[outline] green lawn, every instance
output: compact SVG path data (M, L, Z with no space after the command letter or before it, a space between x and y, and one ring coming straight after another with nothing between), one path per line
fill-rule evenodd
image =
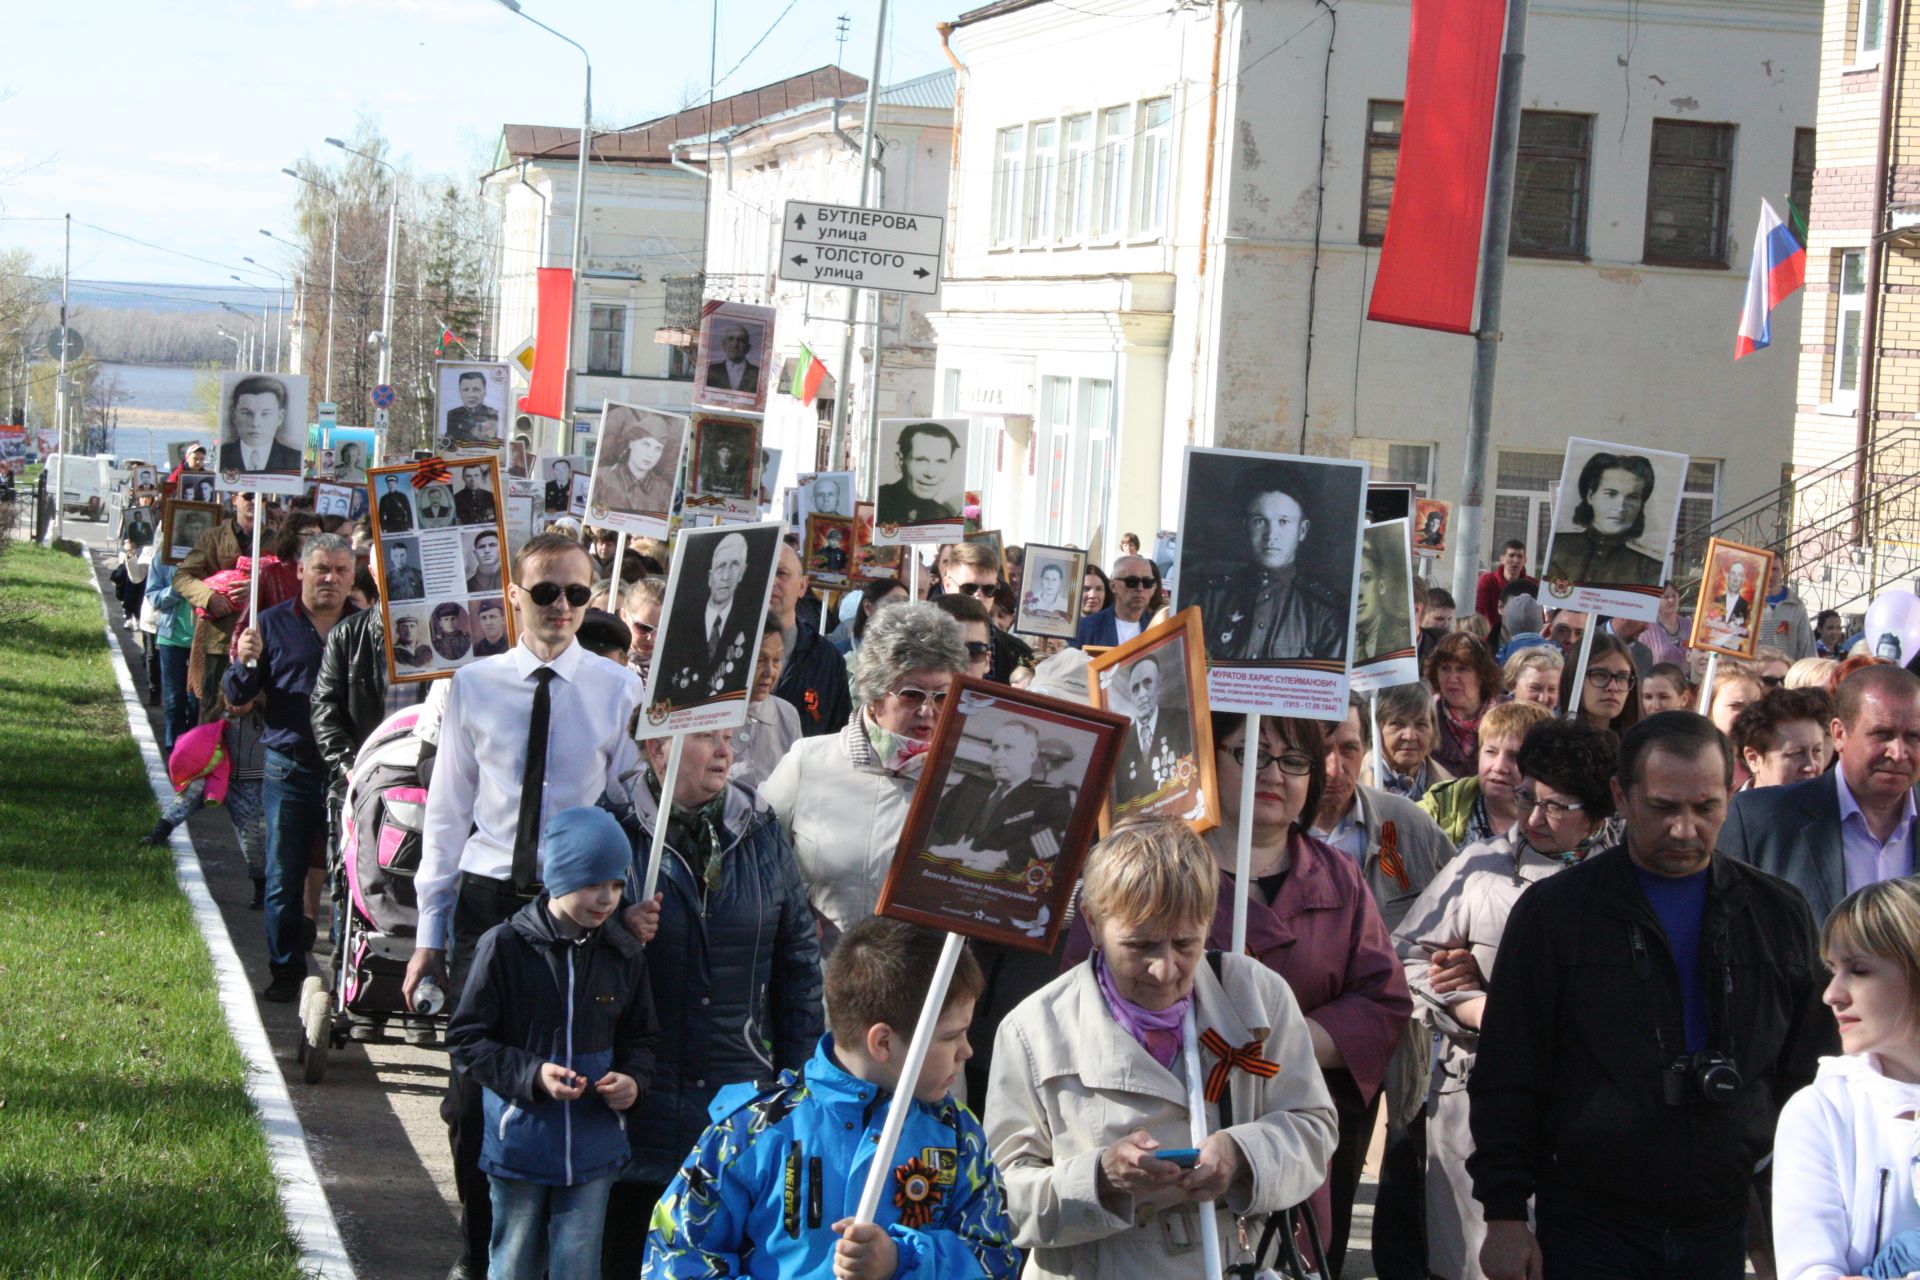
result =
M0 951L0 1276L33 1278L298 1277L298 1251L282 1220L264 1142L243 1087L245 1067L216 1002L210 960L174 880L169 852L134 843L157 816L104 645L100 607L82 559L16 541L0 554Z

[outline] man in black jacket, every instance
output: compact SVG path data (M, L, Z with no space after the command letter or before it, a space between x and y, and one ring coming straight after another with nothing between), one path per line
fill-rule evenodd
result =
M852 715L852 704L844 656L820 634L818 626L801 616L800 602L807 595L809 583L795 548L783 541L779 551L769 605L769 618L781 628L785 643L781 674L773 692L797 710L803 737L840 732Z
M1518 899L1502 940L1469 1089L1474 1152L1466 1164L1489 1224L1480 1264L1490 1280L1538 1280L1542 1272L1559 1280L1738 1280L1744 1270L1746 1207L1755 1172L1770 1154L1778 1110L1791 1094L1813 1080L1819 1055L1838 1051L1835 1023L1820 1001L1824 984L1811 912L1792 886L1713 851L1731 791L1732 759L1725 739L1700 715L1673 710L1644 719L1624 736L1613 789L1627 841L1533 887ZM1529 1198L1536 1199L1537 1241L1527 1223Z
M311 697L314 738L328 774L330 786L338 795L363 743L390 713L416 704L429 684L405 682L389 693L381 609L373 606L349 617L328 632Z

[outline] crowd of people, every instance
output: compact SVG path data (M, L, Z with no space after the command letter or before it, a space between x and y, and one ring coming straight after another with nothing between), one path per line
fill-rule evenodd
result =
M1201 1276L1202 1215L1215 1215L1229 1262L1274 1266L1273 1244L1341 1275L1368 1148L1384 1129L1370 1239L1375 1274L1393 1280L1692 1280L1906 1276L1920 1261L1920 889L1911 877L1920 746L1920 676L1849 650L1842 618L1808 615L1783 582L1766 599L1756 660L1718 659L1709 688L1671 587L1653 623L1542 610L1523 545L1505 547L1464 614L1444 589L1416 584L1421 681L1352 699L1344 721L1212 716L1220 825L1201 834L1167 820L1124 822L1088 853L1069 925L1053 955L969 943L915 1080L902 1067L941 948L940 935L873 914L954 674L1085 699L1086 647L1125 644L1168 608L1158 567L1132 543L1107 571L1089 566L1075 640L1029 642L1008 630L1021 565L977 541L943 549L919 582L877 581L827 607L791 544L781 550L744 727L689 735L668 796L665 741L632 738L643 672L658 659L666 551L562 522L521 545L509 573L519 643L429 684L389 684L377 583L354 563L369 530L292 510L267 533L257 618L244 616L252 521L274 517L243 495L176 569L129 548L124 597L161 652L155 684L181 795L148 837L157 841L206 801L208 733L235 766L220 778L267 920L270 1001L293 1000L310 965L329 818L359 748L389 716L426 699L434 749L407 1000L432 982L452 995L447 1119L466 1245L452 1276L948 1276ZM875 1224L854 1220L889 1096L913 1097ZM656 833L666 848L655 892L641 893ZM1247 946L1232 954L1234 904L1245 896ZM1192 1104L1202 1094L1208 1138L1194 1142ZM1242 839L1252 847L1250 882L1233 874Z

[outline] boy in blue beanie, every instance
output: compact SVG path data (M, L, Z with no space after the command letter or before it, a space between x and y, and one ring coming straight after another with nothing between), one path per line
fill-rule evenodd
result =
M617 820L597 807L578 807L556 814L545 828L545 891L482 938L446 1038L454 1063L484 1087L485 1135L479 1167L488 1175L493 1218L488 1274L495 1280L598 1280L604 1211L612 1181L629 1154L621 1115L643 1095L651 1078L657 1029L641 944L615 914L632 848Z

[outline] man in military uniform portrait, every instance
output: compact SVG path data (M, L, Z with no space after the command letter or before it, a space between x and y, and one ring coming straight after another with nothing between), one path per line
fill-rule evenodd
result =
M960 477L952 475L961 444L950 429L936 421L909 424L899 435L895 452L899 476L877 490L875 519L881 525L960 519Z
M691 545L663 640L654 657L663 664L660 696L673 705L685 705L745 691L750 659L759 646L759 624L766 597L766 572L753 575L761 580L758 589L744 581L748 576L749 546L745 535L732 531L714 540L702 540L712 549L704 574L695 571L700 544Z
M479 466L462 467L463 488L454 496L456 517L459 524L493 523L496 518L496 510L491 489L486 485L487 468Z
M498 445L501 439L499 411L486 403L486 377L480 371L469 370L459 373L457 386L460 403L448 411L442 440L447 445L463 447L485 447Z
M1665 556L1637 543L1646 530L1646 505L1654 493L1656 476L1652 461L1644 456L1603 451L1594 453L1581 468L1577 484L1578 500L1573 512L1571 529L1556 529L1543 578L1583 584L1660 586Z
M1117 674L1127 691L1131 725L1122 738L1112 785L1112 802L1117 818L1130 817L1151 797L1176 780L1182 761L1192 761L1193 751L1191 727L1185 707L1163 705L1162 658L1170 664L1177 662L1181 651L1177 641L1131 662ZM1192 782L1199 783L1196 771Z
M393 618L394 637L393 649L396 666L404 668L425 668L431 663L433 654L431 648L420 639L421 618L414 612L396 612Z
M736 498L747 498L751 493L749 472L753 446L752 425L728 422L708 421L702 425L698 457L699 477L698 492Z
M502 599L494 597L480 600L472 606L472 611L478 634L474 639L472 651L475 657L485 657L506 653L508 646L506 632L504 606Z
M435 607L431 616L432 647L440 657L450 662L458 661L466 657L472 646L465 610L458 603L446 602Z
M419 600L425 596L422 572L415 562L417 554L413 539L389 542L385 547L387 572L387 598L392 601Z
M1248 487L1231 509L1247 558L1242 562L1197 566L1192 601L1202 609L1209 656L1217 661L1256 663L1306 659L1343 660L1346 654L1348 624L1343 598L1326 585L1301 573L1298 561L1303 548L1313 549L1312 522L1306 514L1304 478L1270 471Z
M606 409L605 436L594 474L589 506L625 514L665 516L670 512L678 459L679 421L614 405ZM668 458L671 444L674 458Z
M1009 718L992 729L989 741L989 777L967 774L949 788L940 803L930 841L936 854L957 858L979 871L1019 869L1032 860L1049 861L1060 851L1072 813L1072 798L1068 788L1038 780L1035 771L1040 752L1040 733L1030 722Z
M572 480L572 465L567 458L555 458L549 464L549 479L544 486L543 508L547 514L565 514L569 508Z
M1363 532L1361 547L1362 555L1355 609L1354 661L1357 665L1413 644L1411 620L1406 608L1410 595L1410 571L1399 523L1395 523L1370 526Z
M384 491L378 501L378 513L381 532L389 534L407 532L413 528L413 512L399 476L390 474L383 478Z
M473 593L501 590L500 549L499 537L496 530L484 528L472 533L467 560L467 592Z

